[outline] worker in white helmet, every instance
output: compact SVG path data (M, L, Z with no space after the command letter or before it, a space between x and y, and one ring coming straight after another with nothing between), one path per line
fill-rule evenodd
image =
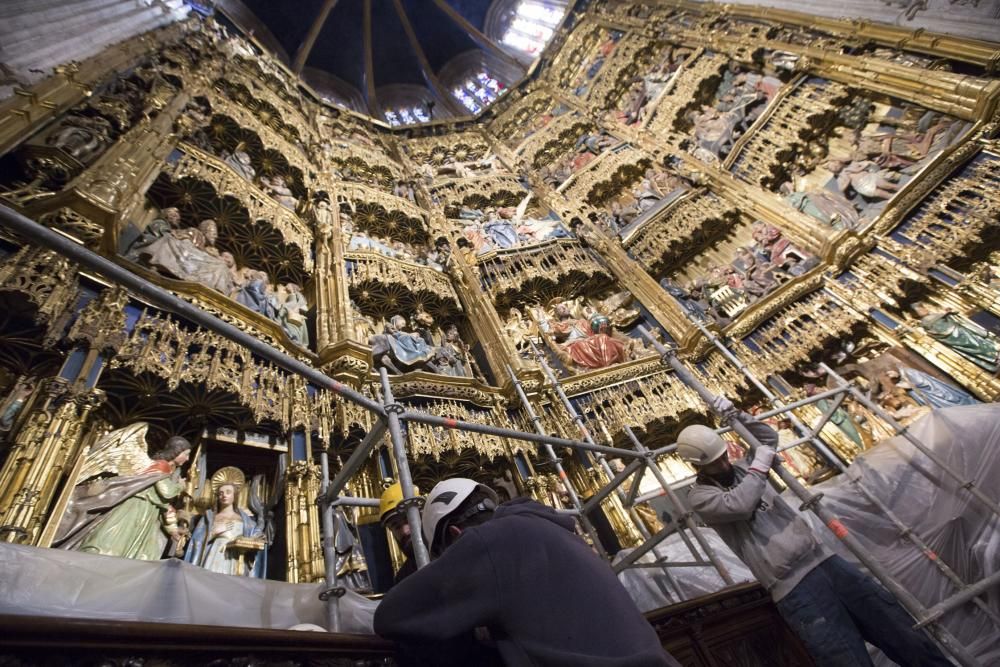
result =
M435 559L390 590L375 611L374 627L377 634L400 643L399 665L545 665L551 667L659 667L679 665L664 651L657 636L610 568L574 531L574 520L528 498L516 498L499 506L495 491L470 479L458 478L439 482L428 495L422 518L424 539Z
M688 495L691 507L706 524L711 525L769 591L781 615L800 638L819 667L872 666L865 641L873 644L899 665L945 667L951 664L925 634L912 628L915 623L891 594L852 564L836 555L817 538L808 524L768 483L769 470L778 460L775 450L779 434L747 413L738 413L729 399L718 397L712 407L718 414L739 419L761 444L751 457L730 461L726 442L712 429L703 425L686 426L678 436L677 455L694 466L698 476ZM836 530L847 530L838 524Z

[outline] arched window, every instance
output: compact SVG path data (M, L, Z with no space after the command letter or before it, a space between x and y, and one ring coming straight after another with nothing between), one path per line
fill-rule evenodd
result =
M389 125L394 127L429 122L430 118L425 105L415 105L411 106L403 106L392 109L385 109L384 116Z
M565 2L546 0L519 0L500 38L500 43L532 58L538 56L552 37L565 11Z
M504 92L505 86L484 68L470 73L459 83L452 88L452 93L473 115L478 113L491 104Z

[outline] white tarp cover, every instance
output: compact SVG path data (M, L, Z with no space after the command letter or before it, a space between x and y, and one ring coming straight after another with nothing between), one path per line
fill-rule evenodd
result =
M906 526L910 526L966 584L974 583L1000 570L1000 519L900 435L865 452L848 470L850 478L859 478ZM872 503L866 500L849 480L840 476L814 489L824 493L823 501L904 586L928 608L957 592L955 588ZM939 409L911 425L909 432L947 463L964 480L972 481L995 502L1000 500L1000 403ZM942 620L953 635L985 665L1000 665L1000 629L979 609L969 602L944 616ZM844 547L810 512L806 515L819 535L839 554L854 560ZM995 587L982 596L990 609L1000 616L1000 587Z
M0 543L0 613L11 614L284 629L300 624L326 625L325 606L317 597L325 584L294 584L214 573L179 560L143 561ZM349 590L341 600L342 632L372 635L372 620L377 604Z
M717 592L726 585L710 562L707 567L676 567L665 570L661 568L628 568L617 576L642 612L648 612L676 603ZM693 558L688 546L677 533L672 533L654 548L655 556L651 551L638 558L638 564L681 562L692 562ZM737 584L755 581L751 572L725 544L714 530L703 528L701 532ZM616 555L614 561L618 562L633 549L626 549ZM704 561L708 562L707 554L690 539Z

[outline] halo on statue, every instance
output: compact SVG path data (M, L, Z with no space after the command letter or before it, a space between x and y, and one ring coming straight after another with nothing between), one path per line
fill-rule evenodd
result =
M213 494L217 493L220 487L227 484L233 485L238 492L245 483L245 477L243 472L237 468L232 466L228 466L220 469L213 474L211 480L211 488Z

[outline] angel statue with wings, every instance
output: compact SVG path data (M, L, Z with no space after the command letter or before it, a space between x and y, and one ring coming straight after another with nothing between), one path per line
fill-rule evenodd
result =
M185 438L177 436L168 439L162 449L150 458L147 453L145 436L149 426L146 422L138 422L107 434L92 446L87 454L77 479L82 481L74 488L66 511L60 523L53 543L54 547L97 554L144 560L156 560L162 557L169 538L178 534L176 512L170 503L186 488L179 469L189 458L191 445Z
M241 490L245 485L245 476L238 468L227 466L217 471L211 478L211 488L216 501L197 521L183 560L213 572L264 578L264 558L258 553L266 548L262 527L247 510L239 506L238 498Z

